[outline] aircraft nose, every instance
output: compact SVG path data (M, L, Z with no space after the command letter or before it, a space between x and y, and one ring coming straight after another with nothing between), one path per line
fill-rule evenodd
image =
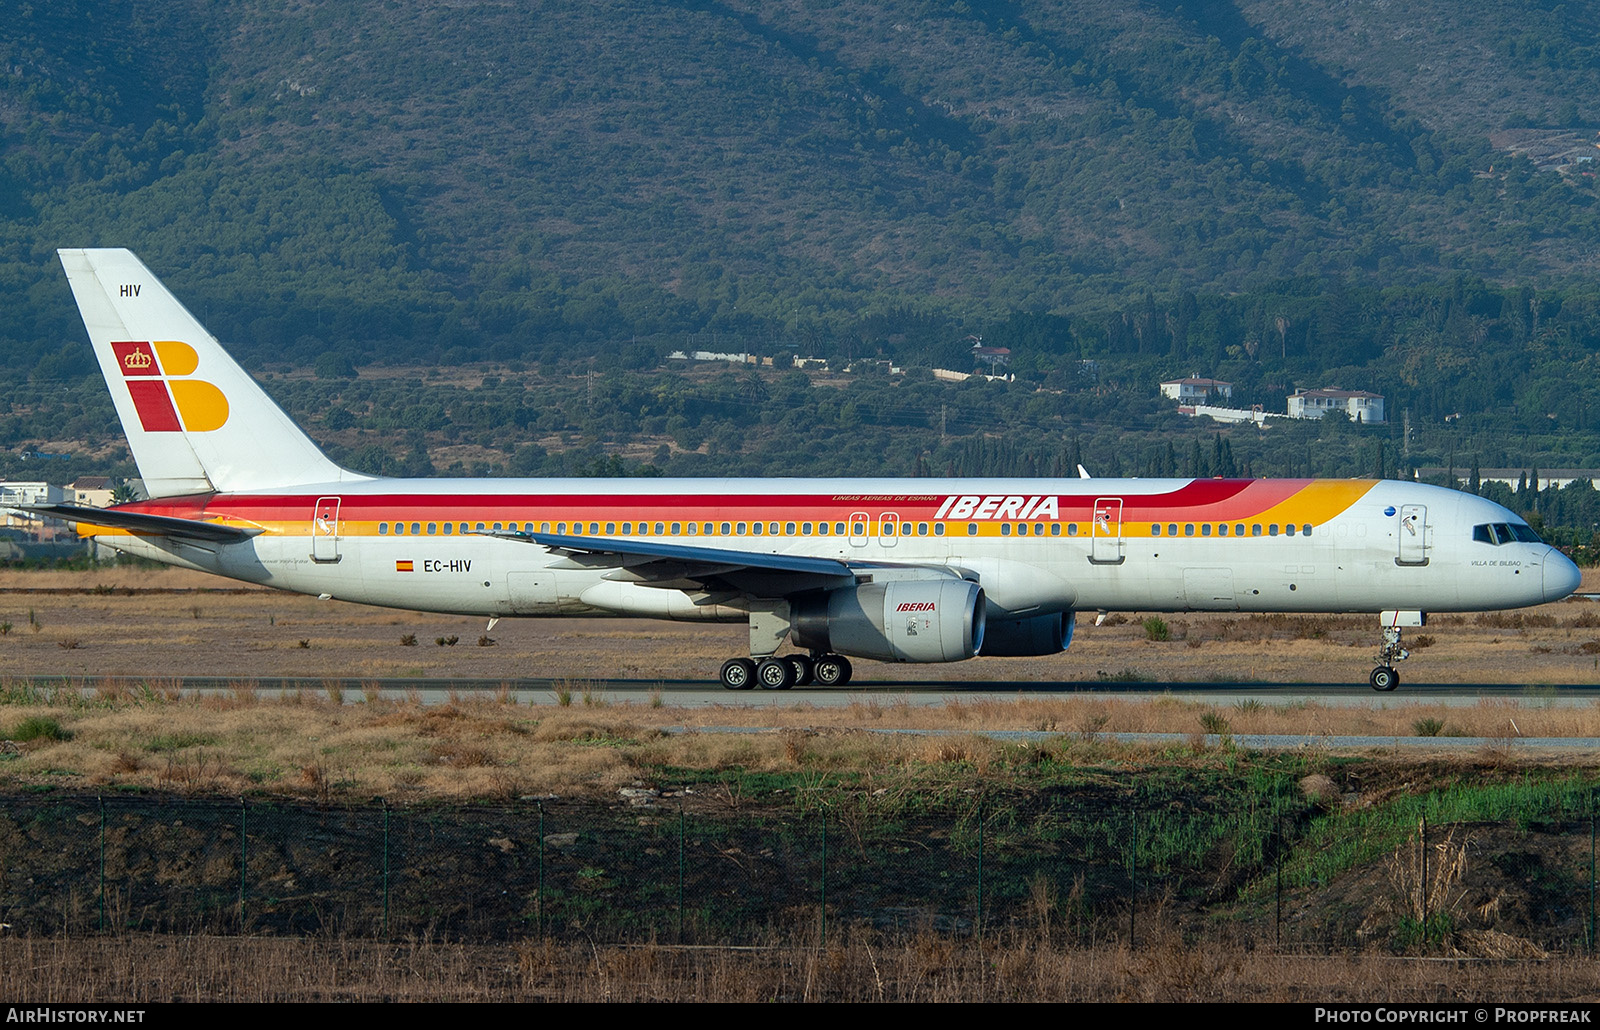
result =
M1554 548L1549 548L1543 562L1543 594L1546 601L1560 600L1577 590L1581 582L1581 574L1577 566L1568 558Z

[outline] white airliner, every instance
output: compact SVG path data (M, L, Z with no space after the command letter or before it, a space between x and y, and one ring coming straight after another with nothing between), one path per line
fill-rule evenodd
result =
M1402 628L1424 625L1425 613L1506 609L1560 599L1577 588L1579 570L1510 511L1470 494L1406 482L1329 480L971 479L801 480L383 479L348 471L329 461L132 253L120 249L61 250L59 254L150 499L107 509L45 504L28 510L75 522L79 532L130 554L314 596L413 610L499 617L609 614L680 620L749 622L749 655L728 659L719 678L730 689L848 683L852 657L894 662L952 662L983 656L1049 655L1067 649L1078 611L1356 612L1377 614L1382 640L1371 685L1395 690ZM786 640L803 653L778 655Z

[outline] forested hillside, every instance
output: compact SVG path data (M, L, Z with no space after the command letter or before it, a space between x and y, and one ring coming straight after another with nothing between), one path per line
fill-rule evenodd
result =
M359 366L509 361L543 371L649 369L676 347L893 359L906 366L968 367L969 333L1013 350L1020 388L1118 397L1114 410L1137 411L1160 379L1197 371L1239 383L1238 398L1277 407L1294 386L1372 389L1444 442L1425 450L1595 461L1599 453L1600 217L1592 162L1577 159L1600 128L1600 18L1590 6L1527 0L1307 5L1281 0L898 0L842 6L784 0L522 3L63 0L8 9L0 40L0 364L41 387L76 383L90 365L54 247L129 245L254 369L336 354ZM1512 152L1544 130L1579 141L1566 159ZM9 422L0 445L20 449L35 431ZM1092 383L1078 374L1082 359L1100 362Z

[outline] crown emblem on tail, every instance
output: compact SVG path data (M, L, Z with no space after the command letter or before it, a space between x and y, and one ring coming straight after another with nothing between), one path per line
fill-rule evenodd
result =
M125 368L132 369L149 369L153 363L153 359L148 351L136 349L126 355L123 362Z

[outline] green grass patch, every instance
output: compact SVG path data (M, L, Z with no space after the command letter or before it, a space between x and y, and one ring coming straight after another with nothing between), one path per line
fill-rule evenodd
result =
M70 732L63 729L57 719L41 716L36 716L25 719L5 735L7 739L19 742L26 742L39 740L62 741L72 738Z
M153 737L147 745L147 750L158 753L170 753L191 747L214 746L217 742L217 738L211 735L192 732L179 732Z

